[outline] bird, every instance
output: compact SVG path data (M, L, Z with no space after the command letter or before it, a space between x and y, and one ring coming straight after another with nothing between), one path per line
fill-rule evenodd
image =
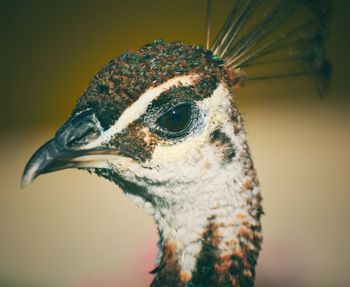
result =
M69 168L82 169L113 182L138 206L154 218L159 234L159 253L156 259L157 266L151 273L155 275L151 287L212 287L217 286L252 287L255 283L256 267L263 240L261 221L263 210L260 186L247 140L242 117L237 107L236 91L252 81L264 82L270 79L304 76L312 79L321 97L325 96L331 77L331 65L324 49L331 9L330 1L324 0L236 0L223 26L212 40L212 0L207 0L206 45L156 40L135 51L128 51L107 63L93 78L73 109L72 114L52 138L37 150L29 160L24 170L21 185L25 187L42 174Z

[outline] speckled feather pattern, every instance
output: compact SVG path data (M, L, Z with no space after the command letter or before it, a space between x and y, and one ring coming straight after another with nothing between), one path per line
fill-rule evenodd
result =
M200 47L157 41L136 52L128 52L112 61L98 73L77 105L75 113L88 109L95 110L96 116L104 130L100 138L88 146L104 145L118 149L118 155L107 159L107 168L90 168L90 171L115 182L148 214L152 215L158 227L160 238L157 274L151 287L178 286L222 286L249 287L253 286L256 264L262 238L260 220L262 212L259 185L251 159L241 118L232 95L233 75L223 67L222 61ZM151 124L167 108L183 102L191 102L197 112L195 128L186 135L175 139L166 137Z
M260 219L263 214L259 184L247 142L242 119L233 96L233 87L242 87L247 79L256 80L306 75L315 80L319 93L323 94L329 83L331 68L324 51L330 7L330 1L298 0L274 1L266 12L262 1L249 0L235 2L228 18L211 45L210 40L211 4L208 0L207 50L195 45L187 45L180 42L168 43L159 39L135 51L128 51L108 63L94 77L78 102L70 118L52 139L35 153L27 165L22 181L24 187L39 174L69 167L82 168L114 182L139 206L152 216L158 228L160 238L153 287L253 287L257 262L262 240ZM258 65L268 65L281 63L281 72L270 73L255 76L245 70ZM249 27L249 18L257 23ZM290 67L291 63L297 64L291 72Z
M159 204L150 202L139 196L127 192L147 213L153 215L157 224L161 238L158 273L152 286L170 286L167 282L178 282L176 286L253 286L256 263L261 242L261 232L260 217L262 213L260 191L258 182L246 141L241 119L230 97L230 89L222 82L210 98L203 99L201 105L213 108L212 112L208 111L209 122L195 143L189 139L180 144L181 153L173 146L159 144L155 146L151 159L144 164L149 167L157 165L147 176L143 175L144 170L140 170L136 167L133 173L137 174L138 184L147 187L147 193L153 197L164 198ZM215 240L215 245L208 247L208 241ZM135 181L135 175L130 174L130 181ZM215 238L210 238L209 234L215 234ZM215 227L215 233L209 230ZM148 181L152 176L153 182Z
M114 59L102 68L93 78L84 94L79 100L72 114L88 109L94 109L98 118L105 129L109 127L119 118L123 111L139 98L147 89L157 86L176 76L193 73L201 73L203 77L216 78L221 78L225 73L223 67L223 62L220 58L213 55L211 51L205 50L199 46L193 45L186 45L180 42L168 43L162 40L158 40L146 45L137 51L129 51ZM202 89L205 91L207 82L203 81Z

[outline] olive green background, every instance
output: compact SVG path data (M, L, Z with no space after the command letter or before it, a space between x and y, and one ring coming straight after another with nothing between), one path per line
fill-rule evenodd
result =
M159 38L171 41L181 40L186 43L204 43L205 27L205 0L172 1L166 0L140 1L136 0L122 1L33 1L1 0L0 9L0 29L1 39L0 52L1 70L0 74L2 111L0 115L1 128L22 127L29 124L38 124L42 125L62 123L69 114L78 97L82 94L92 76L107 62L127 49L138 49L144 44ZM348 91L348 70L350 62L348 54L350 49L348 12L350 8L349 1L336 0L328 47L334 66L334 79L331 91L343 92ZM214 4L214 33L220 27L232 4L232 1L218 0ZM249 101L259 101L262 97L253 92L249 96Z
M77 100L101 66L127 49L136 49L158 37L170 41L180 40L186 43L204 43L205 27L205 0L91 1L36 1L0 0L0 185L0 287L23 286L91 287L146 286L151 277L145 274L151 269L157 238L152 220L136 207L112 184L83 172L69 170L42 176L24 191L19 189L20 177L25 163L38 146L50 138L69 115ZM334 0L334 9L327 48L334 67L334 75L328 97L320 101L310 81L303 79L276 80L246 84L245 88L236 91L240 109L245 118L249 141L262 186L266 215L263 220L265 239L258 269L258 287L327 287L350 286L349 206L350 202L350 79L348 70L350 66L349 1ZM214 33L218 30L232 5L230 0L215 0L214 5Z

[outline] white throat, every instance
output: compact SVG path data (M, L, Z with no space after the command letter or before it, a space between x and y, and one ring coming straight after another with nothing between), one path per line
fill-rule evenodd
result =
M237 244L239 231L242 226L242 220L247 220L253 225L257 224L256 219L250 215L247 205L247 198L259 194L259 187L254 185L248 194L245 185L253 180L243 174L243 168L238 169L236 161L218 171L216 175L196 183L182 186L173 187L172 191L174 198L174 204L158 209L150 210L150 206L146 207L147 211L152 213L158 226L163 242L171 242L176 245L178 262L182 271L191 275L196 265L197 259L202 249L202 239L210 218L220 226L218 230L220 242L219 247L222 255L230 255ZM152 193L158 194L163 192L164 187L153 187Z
M262 214L259 184L251 159L241 118L231 98L229 89L224 83L220 83L211 96L197 103L204 121L197 132L177 144L159 143L153 152L151 160L141 165L131 159L124 158L110 162L111 167L120 172L129 182L133 182L143 188L143 195L131 192L126 193L139 205L144 208L145 212L153 216L158 227L160 237L158 263L161 270L156 279L154 286L162 286L162 280L171 274L185 284L198 277L203 251L209 239L214 264L219 273L231 282L243 277L253 281L256 261L261 241L260 215ZM233 270L235 264L244 264L246 268L240 268L238 272Z

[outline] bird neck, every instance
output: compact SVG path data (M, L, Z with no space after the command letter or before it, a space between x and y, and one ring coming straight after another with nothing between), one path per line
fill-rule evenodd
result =
M255 269L262 239L261 232L260 217L262 213L260 191L258 181L249 154L247 146L241 154L241 160L218 170L218 174L195 183L174 187L173 193L175 199L173 204L164 206L155 210L153 215L158 226L160 237L158 262L159 266L155 270L156 276L151 286L155 287L166 286L240 286L249 287L254 285ZM151 193L157 193L154 189Z

